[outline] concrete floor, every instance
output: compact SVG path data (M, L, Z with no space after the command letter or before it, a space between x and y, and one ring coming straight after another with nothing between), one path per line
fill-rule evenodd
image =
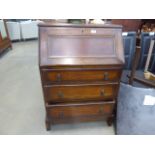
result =
M0 134L44 134L61 134L59 135L67 134L71 134L73 135L78 134L82 135L83 134L93 134L97 135L114 134L114 130L113 126L109 128L105 122L95 122L72 124L58 125L54 125L51 131L46 131L44 122L45 116L45 112L42 91L40 78L38 66L38 41L26 41L22 42L13 43L13 50L6 53L0 57Z

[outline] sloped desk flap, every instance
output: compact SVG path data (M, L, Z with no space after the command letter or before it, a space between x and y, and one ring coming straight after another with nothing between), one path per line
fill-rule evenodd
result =
M103 26L97 27L81 25L77 27L73 25L66 26L52 25L45 27L44 25L40 25L39 29L40 41L39 39L40 45L40 66L57 65L85 65L94 64L99 65L99 64L103 65L118 64L123 64L124 62L123 46L122 35L121 27L107 26Z

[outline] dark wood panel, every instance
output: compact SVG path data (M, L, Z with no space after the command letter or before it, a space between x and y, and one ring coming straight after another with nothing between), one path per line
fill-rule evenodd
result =
M4 52L7 48L12 48L10 40L7 38L3 39L0 41L0 53Z
M124 62L123 51L122 40L122 36L121 29L115 29L114 27L110 28L95 28L89 29L85 28L84 31L80 32L79 32L79 28L69 28L51 27L45 28L47 27L41 27L39 28L40 42L40 50L44 52L40 52L40 66L46 66L51 65L55 66L60 65L98 65L119 64L123 64Z
M108 57L106 56L112 57L116 56L116 51L114 36L93 36L95 37L89 36L61 36L57 36L53 35L55 36L48 36L47 48L48 50L48 57L51 58L68 57L66 58L73 57Z
M113 19L112 22L114 24L118 24L123 26L123 31L138 31L139 28L140 30L142 22L141 19Z
M2 21L4 21L4 25L6 32L6 37L4 38L3 39L0 31L0 53L4 52L7 48L11 48L12 50L12 45L10 39L7 27L5 20Z

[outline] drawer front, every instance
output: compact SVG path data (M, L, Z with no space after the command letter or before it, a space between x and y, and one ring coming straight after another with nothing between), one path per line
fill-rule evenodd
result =
M116 90L116 86L112 85L66 85L64 86L59 85L55 86L46 86L44 87L46 99L46 101L61 102L69 101L84 100L100 100L113 99L115 95Z
M61 82L78 81L117 81L121 78L120 77L121 74L119 70L109 70L105 71L101 70L82 70L84 71L77 70L65 71L67 70L61 71L56 71L46 70L42 70L43 78L45 82L44 83L46 84L54 82Z
M92 116L107 115L111 115L113 111L114 104L109 104L110 103L106 104L98 105L96 104L92 105L88 105L72 106L67 106L53 107L49 109L48 110L49 113L51 117L62 119L64 118L75 117L83 117Z

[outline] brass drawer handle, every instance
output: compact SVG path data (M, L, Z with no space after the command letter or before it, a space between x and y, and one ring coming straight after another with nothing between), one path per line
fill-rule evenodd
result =
M99 113L103 113L103 107L100 107L99 109Z
M108 72L105 72L104 75L104 80L108 80L109 79L109 75Z
M58 92L58 96L59 98L63 98L64 96L65 95L61 92Z
M103 96L104 96L105 91L104 90L104 89L100 91L100 95Z
M57 81L60 82L61 80L61 74L59 72L56 76Z

